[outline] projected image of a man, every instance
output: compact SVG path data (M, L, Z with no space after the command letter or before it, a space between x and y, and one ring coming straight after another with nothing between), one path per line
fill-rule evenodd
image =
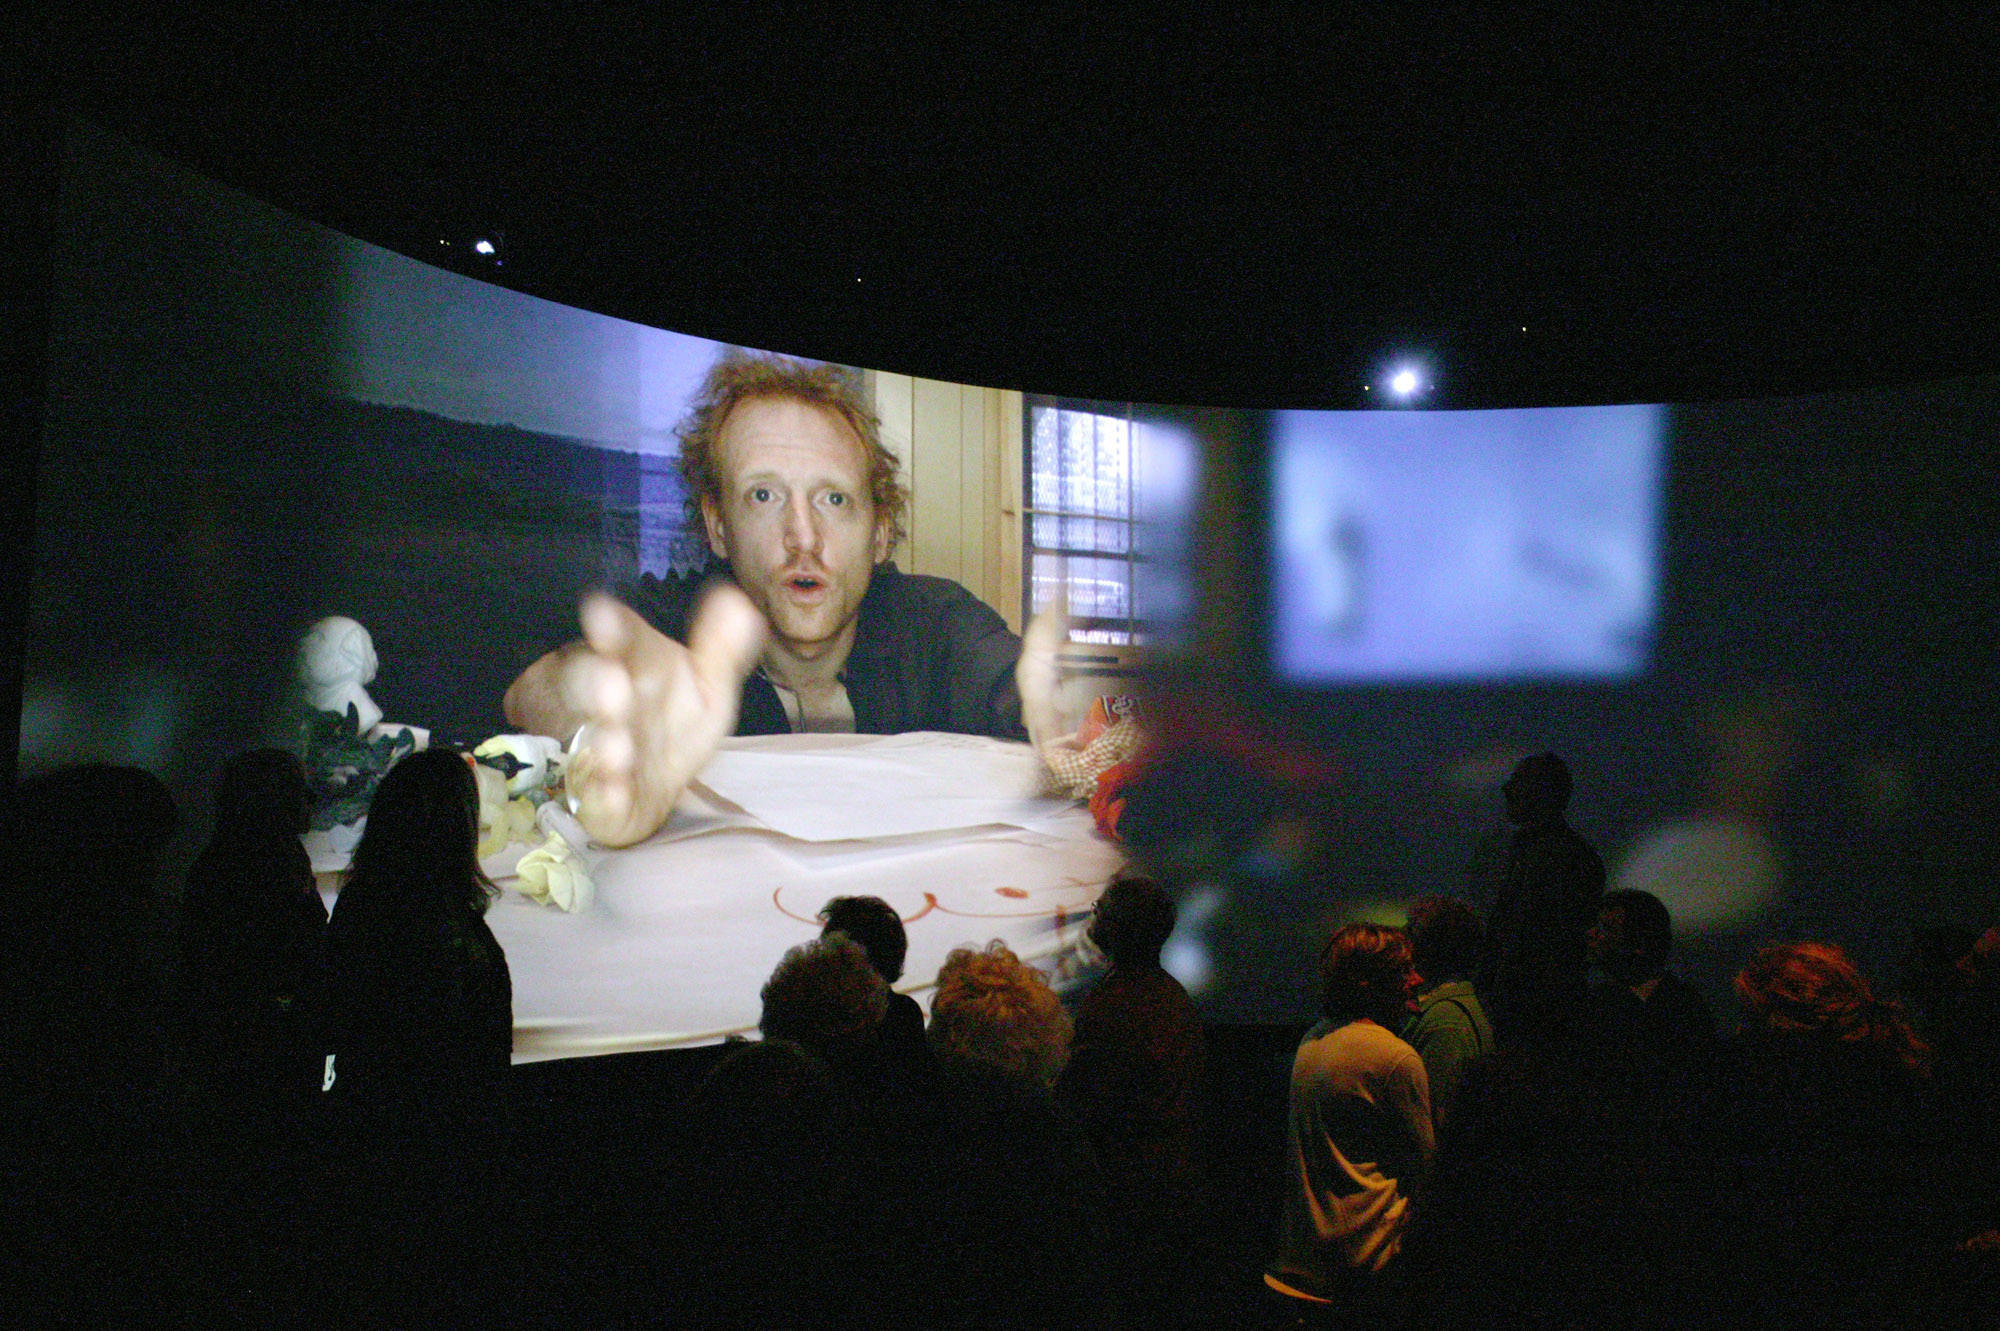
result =
M779 691L794 730L850 730L855 727L843 671L855 640L860 609L877 567L889 559L905 504L892 456L849 417L859 409L837 393L834 405L822 405L794 396L736 396L730 383L714 387L683 434L682 463L714 556L723 561L771 628L763 659L763 674ZM744 388L770 372L756 361L730 367ZM793 375L787 384L818 384L832 375ZM743 366L760 366L758 375L745 375Z
M736 486L717 500L704 501L704 519L713 551L733 566L737 580L772 625L772 653L786 658L783 676L800 684L825 673L824 662L852 647L856 617L875 565L887 560L890 543L889 517L869 503L854 438L833 417L793 400L756 400L741 404L730 427L730 475Z
M1053 681L1052 649L1031 651L1024 670L1022 644L995 612L954 581L900 572L889 558L901 534L907 499L874 415L847 374L836 367L741 355L721 359L707 376L679 433L691 519L700 523L716 561L709 580L645 577L620 600L597 594L582 607L583 640L546 654L512 683L504 704L511 725L566 740L581 737L569 776L585 828L606 845L632 845L662 826L679 794L726 734L937 731L1027 739L1024 718L1044 715ZM1030 629L1036 643L1053 635Z

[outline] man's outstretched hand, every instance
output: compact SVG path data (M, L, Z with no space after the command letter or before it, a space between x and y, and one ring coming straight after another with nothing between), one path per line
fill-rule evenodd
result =
M563 699L583 721L567 765L566 782L579 821L594 839L611 848L635 845L663 827L682 791L737 723L742 682L759 658L768 628L762 615L739 589L724 585L712 590L694 615L685 646L659 632L628 607L601 592L586 599L580 611L584 640L560 664Z
M743 681L758 660L769 629L762 615L739 589L725 584L714 589L695 613L685 646L660 633L632 610L605 594L592 595L580 609L584 639L540 659L510 686L504 705L509 721L527 732L550 735L572 744L565 777L579 821L595 840L612 848L634 845L663 827L681 793L736 725ZM1058 653L1069 638L1066 607L1058 604L1037 615L1025 632L1016 675L1025 726L1039 752L1075 745L1057 706Z

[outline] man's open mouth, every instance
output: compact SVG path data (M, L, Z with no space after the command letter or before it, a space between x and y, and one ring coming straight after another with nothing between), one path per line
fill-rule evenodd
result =
M786 585L795 591L804 592L813 592L819 590L825 585L823 580L815 576L804 574L799 574L786 578Z

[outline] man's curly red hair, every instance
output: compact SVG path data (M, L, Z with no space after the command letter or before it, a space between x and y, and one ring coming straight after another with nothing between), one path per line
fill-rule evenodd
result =
M888 526L891 549L906 537L907 489L899 482L897 458L882 444L880 422L849 371L834 365L803 362L782 357L731 353L714 362L675 433L680 443L679 468L684 483L689 519L700 530L705 500L721 506L724 480L720 455L721 434L733 409L745 400L788 399L825 410L844 422L860 442L866 461L870 499L876 520Z

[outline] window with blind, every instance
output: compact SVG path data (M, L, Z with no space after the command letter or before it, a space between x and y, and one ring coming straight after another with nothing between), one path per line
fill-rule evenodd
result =
M1188 576L1186 553L1196 465L1193 439L1183 430L1135 416L1132 406L1028 397L1025 408L1024 609L1030 618L1067 590L1073 641L1115 645L1163 644L1175 635L1186 611Z

